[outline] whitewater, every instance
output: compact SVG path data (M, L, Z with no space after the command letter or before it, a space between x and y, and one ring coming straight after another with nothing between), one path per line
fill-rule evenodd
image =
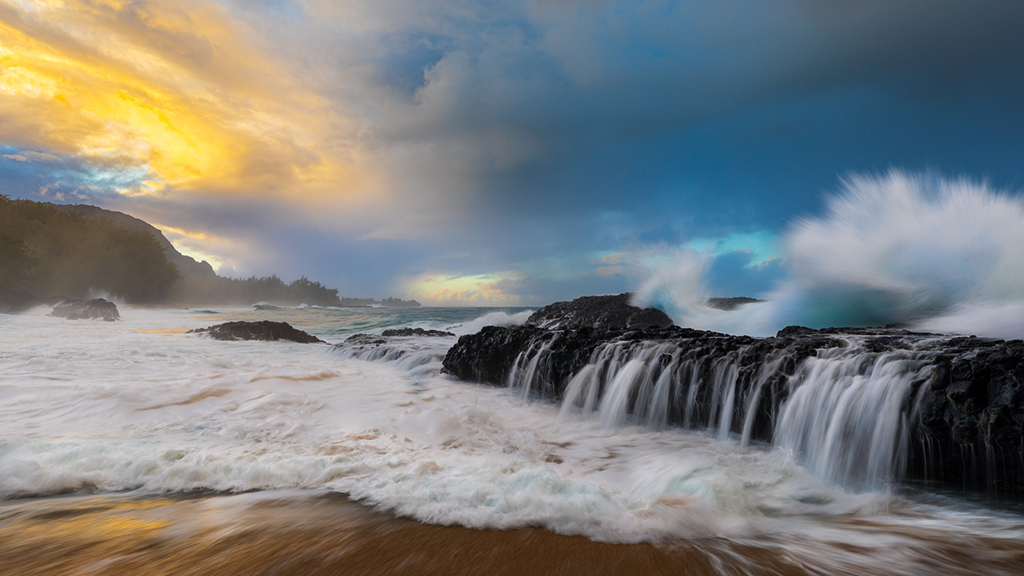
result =
M67 516L80 499L129 499L138 514L154 498L197 497L241 523L269 498L295 512L285 523L324 522L322 506L307 504L337 494L392 517L409 518L425 524L504 530L535 528L617 544L647 543L707 559L710 573L763 573L765 553L790 567L786 573L920 574L1018 573L1024 555L1024 516L1010 505L893 485L864 490L835 483L785 450L715 433L651 427L640 422L572 411L517 390L458 381L439 373L441 358L457 337L391 339L405 354L373 358L329 346L276 342L221 342L185 331L230 320L284 320L333 344L356 332L377 333L393 327L423 327L470 334L486 324L522 324L529 311L439 308L360 310L267 307L203 310L123 308L119 322L71 321L49 317L44 307L0 321L0 535L20 534L20 523L55 505Z
M796 325L814 328L899 325L916 330L1015 339L1024 338L1024 201L1018 196L968 179L951 179L894 170L882 176L853 175L843 180L840 190L827 197L825 213L818 217L797 219L782 232L778 242L786 278L760 297L766 301L726 312L706 305L717 287L708 285L706 277L711 258L707 253L684 251L674 253L671 264L657 266L635 294L634 302L641 307L655 307L667 312L678 325L755 336L770 336L786 326Z

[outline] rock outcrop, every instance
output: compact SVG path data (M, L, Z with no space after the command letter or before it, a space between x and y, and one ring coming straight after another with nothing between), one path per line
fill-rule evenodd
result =
M375 346L385 344L387 343L387 339L382 336L360 333L348 337L343 343L335 345L335 348L350 346Z
M410 337L414 336L421 337L455 337L454 333L438 330L418 328L408 328L385 330L381 333L383 337Z
M588 327L593 328L629 328L636 329L672 326L673 322L667 315L656 309L642 309L628 303L632 294L626 293L617 295L589 296L577 298L569 302L558 302L545 306L533 313L527 321L528 325L538 326L551 329Z
M763 302L763 300L747 297L710 297L707 301L707 305L712 308L729 311L744 305Z
M79 300L66 299L54 306L50 316L66 318L70 320L91 319L101 319L107 321L116 321L120 316L117 308L114 303L101 298L97 298L83 301Z
M562 402L563 410L595 412L605 422L693 428L745 442L768 442L793 452L807 466L852 488L897 480L926 481L1002 495L1024 496L1024 342L925 334L896 329L812 329L790 326L771 339L732 336L677 327L632 329L587 326L566 328L549 312L541 322L562 328L555 330L536 325L485 328L479 333L461 337L443 359L444 370L460 378L505 386ZM591 310L587 318L603 318L599 311Z
M205 328L190 330L189 333L202 334L218 340L254 340L269 341L286 340L301 343L324 343L322 340L303 331L297 329L285 322L273 322L264 320L256 322L240 321L230 322Z

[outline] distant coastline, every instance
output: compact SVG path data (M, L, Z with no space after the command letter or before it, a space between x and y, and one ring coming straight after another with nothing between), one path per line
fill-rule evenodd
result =
M419 302L391 297L380 299L338 295L339 291L304 277L287 283L276 275L262 277L230 278L217 275L208 262L196 260L177 251L159 229L133 216L88 205L65 205L12 199L0 194L0 301L0 309L6 311L65 297L79 299L101 294L121 299L130 304L165 305L248 305L259 302L288 306L307 305L343 307L383 306L388 307L416 307Z

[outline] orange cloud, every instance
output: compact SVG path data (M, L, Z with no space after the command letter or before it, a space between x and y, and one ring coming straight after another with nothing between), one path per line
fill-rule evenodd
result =
M622 262L624 256L620 253L611 254L605 255L602 259L609 264L616 265Z
M500 273L463 276L422 275L408 281L408 297L413 298L425 304L440 305L457 305L462 304L471 305L518 305L522 299L521 295L508 292L500 286L502 281L509 277L515 277L516 273Z
M328 101L293 76L289 68L261 50L253 32L217 5L196 1L122 0L0 0L0 140L9 145L80 158L103 170L141 170L150 184L145 192L188 189L204 193L233 193L281 195L316 202L318 198L379 188L379 179L360 169L357 144L343 137L351 131L350 120L341 116Z

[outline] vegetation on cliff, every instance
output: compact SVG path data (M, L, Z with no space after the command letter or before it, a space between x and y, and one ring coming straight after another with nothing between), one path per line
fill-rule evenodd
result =
M154 303L164 301L172 284L180 277L177 267L168 261L160 244L152 234L124 229L106 218L87 219L77 211L63 211L50 204L11 199L0 194L0 289L18 290L45 297L61 296L84 298L95 292L109 293L134 303Z
M340 306L338 290L329 288L318 282L302 277L290 283L286 283L276 275L261 277L252 276L244 279L228 278L215 275L203 278L185 278L179 281L172 291L172 300L183 303L222 304L251 304L259 302L270 302L282 305L294 305L303 304L325 306Z
M130 303L231 304L249 304L267 302L284 305L355 306L419 306L417 302L388 298L381 300L339 297L338 291L305 277L287 283L276 275L238 279L218 276L208 263L196 261L179 253L156 228L132 216L91 206L71 206L12 199L0 194L0 293L27 298L28 302L34 301L29 295L42 298L66 297L84 299L97 294L112 295Z

